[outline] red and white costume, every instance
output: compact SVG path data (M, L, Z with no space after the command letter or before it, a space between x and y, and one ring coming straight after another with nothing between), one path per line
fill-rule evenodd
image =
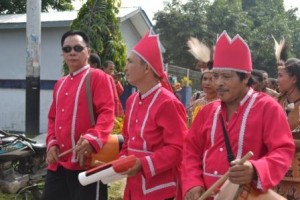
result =
M92 146L95 152L98 152L106 142L108 136L111 132L114 124L114 105L112 87L108 76L100 70L91 68L87 65L79 70L60 79L55 85L53 95L53 101L50 108L48 116L48 131L46 143L47 143L47 149L55 145L59 147L59 152L61 153L74 147L81 136L88 140ZM78 170L82 169L77 161L75 151L61 158L57 164L50 164L48 167L49 170L56 170L60 165L69 170ZM95 120L95 125L93 128L91 123L86 93L86 75L90 70L91 75L90 79L91 91Z
M122 106L122 104L119 97L123 92L124 90L120 82L118 80L118 82L120 85L119 84L117 88L117 84L114 80L112 76L109 77L111 82L113 92L115 108L115 116L117 117L124 116L124 112Z
M115 81L115 85L117 92L117 93L119 97L123 94L124 90L124 89L120 81Z
M236 158L240 158L245 155L248 151L252 151L254 155L250 160L257 172L258 178L253 184L259 189L265 191L277 185L282 179L290 166L294 151L294 144L285 115L282 110L279 104L271 97L262 93L255 92L250 88L248 92L241 102L237 111L226 126L230 140L231 145ZM221 114L225 120L227 115L225 105L218 100L204 107L198 114L186 138L184 153L182 180L183 188L184 193L196 186L201 186L207 189L223 175L229 168L229 164L227 160L227 153L220 118Z
M181 199L180 174L179 169L182 158L182 151L184 138L187 132L186 122L187 116L185 109L181 102L177 99L173 93L166 74L163 70L163 64L161 51L159 43L158 35L152 34L150 30L139 42L134 48L132 52L136 54L150 66L156 75L160 78L160 82L143 94L136 92L129 97L126 103L126 110L123 130L124 142L120 156L134 155L140 159L141 163L141 172L132 177L128 177L123 199L126 200L163 200L176 197L176 199Z
M227 124L224 123L227 131L231 147L235 158L239 159L245 155L248 151L252 151L254 155L250 160L257 174L257 179L252 181L252 185L258 189L265 191L277 185L284 176L291 164L295 149L295 147L292 136L285 114L279 104L271 97L265 94L256 92L250 88L242 88L247 91L246 95L241 99L234 113L230 113L230 119ZM201 186L206 190L228 171L229 167L221 120L221 115L225 120L229 115L226 106L233 101L225 102L218 100L205 106L197 115L187 136L184 148L182 181L184 194L194 187ZM252 65L250 49L244 40L238 35L231 40L227 33L223 32L218 39L216 43L213 66L213 71L226 70L250 74L252 70ZM218 82L217 88L227 90L225 82Z
M175 197L178 190L179 176L178 167L182 158L182 150L184 137L187 132L186 123L186 112L181 102L177 99L173 93L162 87L158 84L146 93L141 96L138 92L131 95L127 101L126 110L126 114L123 129L124 142L120 156L134 155L141 159L142 167L142 172L133 177L127 178L127 184L125 189L124 198L133 200L137 199L142 200L165 199Z

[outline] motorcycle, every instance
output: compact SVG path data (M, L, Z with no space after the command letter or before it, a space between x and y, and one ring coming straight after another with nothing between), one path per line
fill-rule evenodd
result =
M41 134L31 139L27 137L23 134L16 134L8 133L0 129L0 192L4 193L15 194L15 199L18 199L20 197L25 200L29 198L35 200L40 200L42 191L41 185L43 185L43 182L46 175L46 144L45 142L46 134Z

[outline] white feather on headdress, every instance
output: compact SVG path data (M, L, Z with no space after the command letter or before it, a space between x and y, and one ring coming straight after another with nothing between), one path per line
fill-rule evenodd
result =
M286 42L284 38L280 41L280 43L277 42L273 35L272 36L274 40L275 45L274 47L276 60L277 62L278 63L283 60L284 61L283 55L281 54L285 53L283 51L285 50L286 46Z
M204 43L200 42L197 38L191 37L187 42L187 46L190 48L189 51L196 59L205 63L209 62L211 58L211 52L210 48L207 47Z

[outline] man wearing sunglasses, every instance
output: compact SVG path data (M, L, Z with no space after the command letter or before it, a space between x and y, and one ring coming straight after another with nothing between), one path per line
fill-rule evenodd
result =
M61 43L64 60L68 68L70 73L58 80L54 87L53 96L53 101L48 114L47 153L48 170L45 184L45 188L42 199L47 200L94 200L96 199L107 200L107 188L100 184L100 190L98 183L91 184L87 186L81 186L77 178L79 173L89 167L88 158L92 152L98 152L106 142L109 134L112 131L114 119L114 105L112 89L108 76L103 71L89 67L88 60L90 54L89 39L87 35L80 31L68 31L62 36ZM93 105L92 112L89 112L88 102L91 100ZM90 77L89 83L85 80ZM90 117L93 111L94 117ZM88 91L91 94L89 99Z

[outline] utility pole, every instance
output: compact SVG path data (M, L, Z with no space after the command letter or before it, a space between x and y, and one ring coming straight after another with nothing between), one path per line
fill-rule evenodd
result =
M34 136L39 134L39 125L40 103L40 70L41 36L41 0L27 0L27 12L26 35L26 41L27 45L26 52L26 104L25 133L30 136Z

